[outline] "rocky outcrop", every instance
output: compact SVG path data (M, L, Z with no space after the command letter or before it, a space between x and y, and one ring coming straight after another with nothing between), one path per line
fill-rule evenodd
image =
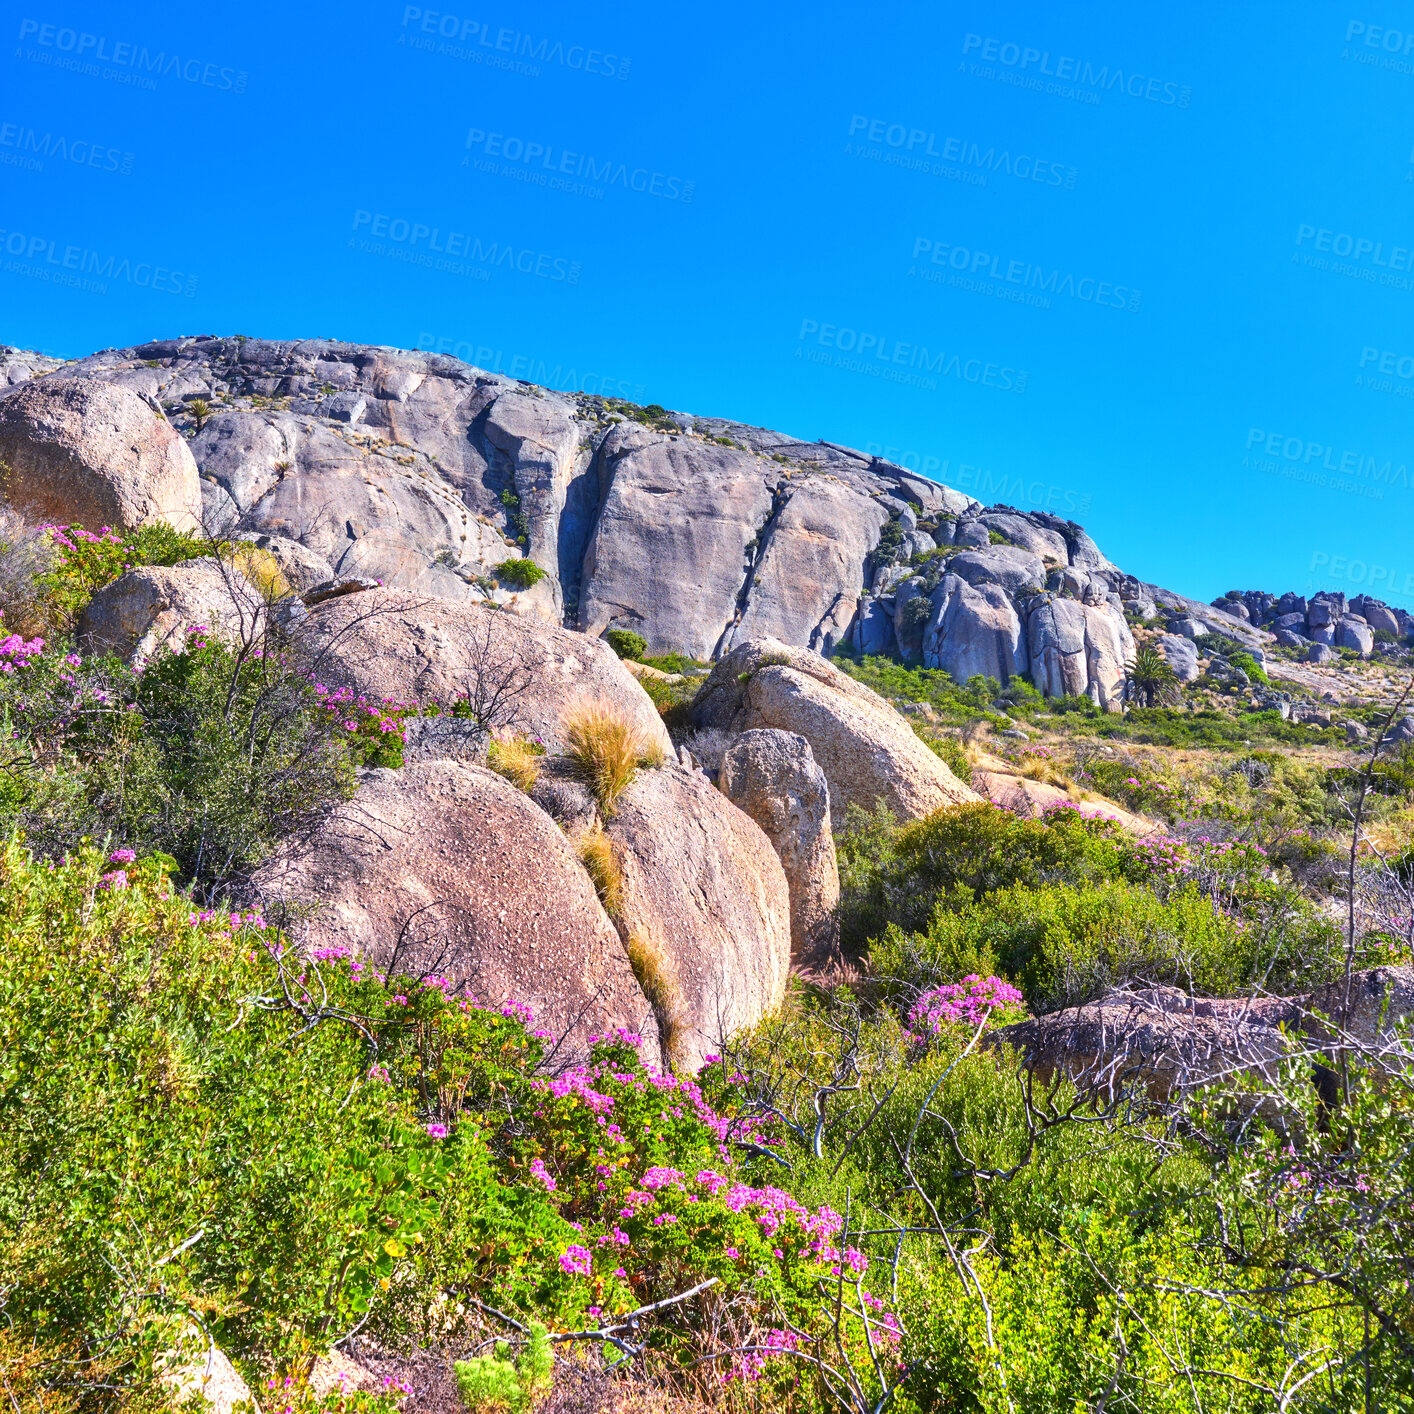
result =
M1014 677L1028 675L1029 645L1013 601L1002 584L985 582L975 585L952 573L946 574L931 598L931 613L922 632L921 655L925 667L942 669L960 683L979 673L1005 685Z
M768 638L743 644L719 661L691 704L690 713L697 728L737 732L769 727L805 737L828 783L832 816L840 820L851 803L871 812L881 803L903 819L919 818L940 807L978 799L918 737L889 703L817 655Z
M479 603L441 599L386 587L331 599L310 609L301 634L301 647L319 680L376 700L450 704L471 692L495 715L491 725L539 738L550 752L563 751L562 713L572 700L593 698L611 702L631 718L649 741L671 756L674 748L653 702L605 642Z
M799 966L825 970L838 960L838 924L835 914L840 892L835 846L832 834L828 784L804 736L776 730L749 730L734 738L722 757L717 782L724 795L759 825L769 839L783 866L790 893L792 961Z
M1372 968L1352 975L1348 997L1343 979L1303 996L1214 999L1195 998L1168 986L1113 993L1096 1001L1041 1016L995 1031L987 1043L1014 1047L1025 1065L1043 1084L1060 1074L1078 1087L1113 1096L1126 1089L1140 1090L1156 1101L1169 1101L1207 1085L1252 1076L1274 1088L1238 1097L1239 1105L1276 1118L1284 1107L1275 1087L1282 1063L1300 1055L1313 1066L1312 1076L1330 1101L1337 1097L1322 1062L1335 1067L1343 1055L1376 1071L1407 1070L1414 1062L1407 1038L1407 1024L1414 1019L1414 966Z
M262 633L267 602L259 589L247 580L233 564L223 565L213 558L202 558L167 567L148 566L130 570L99 591L82 611L77 627L79 642L91 653L112 653L131 664L143 663L162 647L183 651L188 629L202 627L234 644L255 644Z
M999 1029L986 1038L992 1047L1013 1046L1036 1081L1045 1085L1059 1075L1083 1091L1096 1091L1110 1099L1133 1089L1160 1103L1177 1099L1199 1088L1253 1076L1274 1086L1284 1061L1296 1052L1296 1046L1278 1027L1295 1013L1280 999L1210 1001L1195 999L1172 987L1153 987L1113 994L1094 1003L1058 1011ZM1269 1095L1255 1101L1253 1107L1275 1114L1276 1104Z
M616 920L645 993L653 1000L664 1055L677 1070L696 1070L706 1054L719 1051L721 1040L758 1019L782 1001L791 957L791 901L785 873L765 833L698 773L672 763L640 773L618 800L608 831L623 878Z
M983 797L1023 818L1039 818L1058 809L1071 809L1088 818L1113 820L1129 833L1142 837L1154 833L1158 827L1153 823L1122 808L1111 801L1073 800L1067 792L1056 785L1015 775L1001 769L989 769L985 764L972 772L971 784ZM1004 763L994 762L995 767Z
M1125 667L1133 653L1133 638L1123 618L1104 608L1046 594L1037 596L1029 604L1027 619L1027 641L1033 681L1046 696L1084 695L1106 710L1116 710L1120 707Z
M319 910L291 929L304 949L346 946L383 971L440 974L489 1001L520 1000L534 1008L538 1026L568 1035L570 1051L584 1051L590 1037L621 1026L648 1034L648 1056L656 1054L649 1006L634 977L622 943L564 833L523 793L487 769L451 761L430 761L397 770L366 771L355 797L326 822L310 841L292 841L257 873L254 884L270 903L287 898L315 902Z
M160 521L188 531L199 528L201 505L197 466L188 447L153 400L98 378L59 375L25 383L0 399L0 463L4 463L3 494L16 507L47 521L81 523L88 529L128 529Z

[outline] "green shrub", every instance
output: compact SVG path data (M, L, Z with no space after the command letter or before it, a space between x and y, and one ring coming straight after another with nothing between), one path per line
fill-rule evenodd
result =
M505 561L495 566L493 573L501 583L520 590L528 589L546 577L546 570L529 558L518 558Z
M620 659L642 661L648 644L643 636L630 630L620 629L612 629L604 634L605 640Z
M991 893L982 905L962 911L938 907L926 930L909 935L892 928L871 952L871 964L881 974L924 988L955 981L973 971L984 975L998 970L1021 986L1032 1010L1044 1011L1089 1000L1122 983L1135 980L1169 983L1206 995L1233 994L1254 974L1253 946L1241 926L1193 889L1177 890L1165 901L1147 887L1114 879L1085 887L1012 885Z
M463 1402L472 1414L521 1414L535 1399L548 1391L552 1383L554 1360L547 1329L541 1322L530 1322L527 1340L518 1360L513 1363L507 1356L507 1342L499 1342L495 1353L488 1356L475 1356L454 1363L454 1372Z

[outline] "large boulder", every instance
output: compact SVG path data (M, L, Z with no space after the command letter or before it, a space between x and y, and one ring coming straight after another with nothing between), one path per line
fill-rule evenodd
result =
M672 742L651 699L604 641L474 602L418 596L399 589L381 588L331 599L311 609L302 632L303 647L317 676L328 685L345 686L374 700L389 698L402 703L452 702L480 684L483 694L502 688L503 710L494 724L539 737L551 753L564 750L562 716L566 706L583 698L609 702L632 720L647 740L671 756Z
M1276 1085L1284 1061L1296 1053L1298 1047L1279 1027L1295 1019L1298 1011L1283 998L1206 1000L1192 998L1175 988L1157 986L1131 992L1116 992L1089 1004L1066 1008L999 1029L986 1038L990 1046L1009 1045L1020 1052L1022 1063L1042 1085L1060 1076L1084 1091L1093 1090L1112 1098L1126 1090L1136 1090L1159 1102L1175 1100L1199 1088L1248 1075ZM1244 1106L1273 1115L1280 1107L1270 1094L1244 1100Z
M144 662L162 647L181 651L189 628L202 627L234 644L254 644L261 634L266 606L264 595L233 566L209 557L186 561L170 567L147 566L128 571L96 593L80 615L76 630L80 642L89 653L110 652L133 665Z
M924 628L921 647L924 666L942 669L959 682L965 682L975 674L991 677L1005 686L1013 676L1025 676L1029 667L1026 637L1012 600L1002 585L990 583L973 584L950 572L943 578L931 597L932 613Z
M1033 684L1047 696L1084 695L1106 710L1120 709L1125 669L1133 651L1133 638L1122 616L1108 606L1089 605L1044 593L1031 599L1027 619L1028 648Z
M654 1001L663 1056L675 1069L692 1071L730 1035L757 1021L783 999L791 958L791 898L782 865L763 831L697 772L672 763L641 772L617 800L608 831L623 879L615 917L646 994Z
M1356 1061L1374 1062L1382 1069L1408 1068L1414 1060L1408 1039L1408 1025L1414 1021L1414 965L1377 967L1352 974L1348 993L1343 979L1315 990L1306 1001L1307 1010L1323 1019L1307 1016L1305 1029L1324 1043L1333 1064L1346 1052ZM1398 1035L1402 1027L1405 1040Z
M633 975L627 954L568 838L536 804L498 775L474 765L435 759L401 769L366 771L353 799L331 816L310 840L290 842L256 872L254 884L270 906L287 899L318 904L315 914L291 929L307 950L343 946L365 956L380 970L437 973L491 1003L516 999L532 1006L539 1026L568 1035L570 1052L583 1052L592 1036L620 1026L645 1034L646 1055L657 1056L649 1006Z
M28 382L0 399L0 462L5 466L3 490L6 499L23 510L58 523L80 522L88 528L130 529L162 521L184 531L200 528L201 498L197 467L186 441L172 427L157 404L128 389L88 377L61 375Z
M965 550L951 557L948 562L948 571L974 586L989 585L999 586L1012 596L1023 590L1039 591L1046 582L1046 572L1041 559L1030 551L1009 545L992 545L984 549Z
M901 715L878 695L814 653L768 638L745 643L718 661L689 709L698 728L736 732L769 727L804 736L829 784L831 815L838 821L852 803L872 812L880 803L904 819L918 818L944 806L979 800L915 734Z
M1181 682L1193 682L1200 676L1199 657L1196 646L1191 639L1177 634L1163 634L1158 637L1157 644L1159 652L1172 669L1176 678Z
M1346 616L1334 628L1335 646L1356 650L1363 657L1368 657L1372 651L1374 642L1373 631L1366 622L1358 618Z
M835 914L840 894L836 852L831 826L828 783L803 736L773 729L750 730L735 737L723 756L716 781L721 792L760 826L779 856L790 891L792 961L811 968L828 968L838 957L838 924Z

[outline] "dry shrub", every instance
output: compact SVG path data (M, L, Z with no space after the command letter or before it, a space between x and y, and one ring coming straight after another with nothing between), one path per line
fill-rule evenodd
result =
M230 564L269 602L273 603L290 595L294 591L275 557L268 551L246 541L237 541L232 543L224 553Z
M609 837L597 822L593 827L582 831L575 840L577 855L592 879L601 902L611 918L617 918L622 902L622 874Z
M570 706L563 717L568 754L581 768L605 818L611 817L617 799L633 779L638 768L658 766L662 761L662 748L647 735L623 708L602 699L590 699Z
M629 930L625 939L625 948L633 973L652 1009L658 1026L660 1045L665 1063L674 1069L681 1058L679 1054L684 1037L682 1021L687 1007L672 962L656 939L639 927Z
M535 785L540 773L543 750L523 737L503 732L488 744L488 764L491 769L508 780L522 791L529 793Z

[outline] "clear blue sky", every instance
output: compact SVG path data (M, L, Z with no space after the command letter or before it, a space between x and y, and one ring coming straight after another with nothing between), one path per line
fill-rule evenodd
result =
M19 0L0 62L0 341L70 355L190 332L432 345L525 376L875 449L984 496L1074 514L1124 568L1207 599L1231 586L1367 588L1414 608L1414 4L1093 5L1072 16L1038 4L602 6L451 0L454 10L380 3L218 6Z

